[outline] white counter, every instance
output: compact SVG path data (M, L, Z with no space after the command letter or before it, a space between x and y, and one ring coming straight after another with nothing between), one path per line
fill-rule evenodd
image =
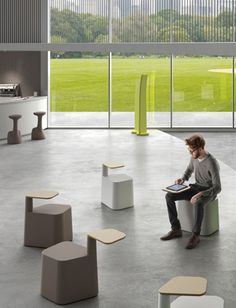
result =
M12 130L13 126L13 121L9 117L9 115L16 114L21 114L22 118L18 120L18 128L21 132L22 135L26 135L31 133L33 127L37 127L37 117L33 113L37 111L44 111L47 113L47 96L40 96L36 97L27 97L23 98L13 97L0 97L0 139L6 139L8 132ZM44 129L47 127L47 114L44 114L42 124Z

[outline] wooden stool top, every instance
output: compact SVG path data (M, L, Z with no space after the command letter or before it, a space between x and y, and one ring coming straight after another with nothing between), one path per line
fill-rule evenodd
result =
M26 194L26 197L30 198L41 199L51 199L59 194L58 192L50 191L33 191L35 192L30 192Z
M121 240L125 238L127 236L124 233L114 229L102 229L104 230L100 230L88 233L88 236L105 244L111 244Z
M207 281L205 278L199 277L181 276L177 276L168 281L168 282L159 289L159 293L165 295L185 295L200 296L205 294L207 289Z
M9 115L9 118L12 119L19 119L23 116L20 114L12 114L14 115Z
M116 163L104 163L103 165L108 168L113 169L120 168L126 166L124 164Z

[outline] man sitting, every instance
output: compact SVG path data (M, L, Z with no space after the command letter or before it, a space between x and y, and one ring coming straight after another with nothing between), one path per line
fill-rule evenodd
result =
M185 171L183 176L175 181L176 184L182 184L190 178L194 171L196 184L190 184L190 189L184 191L179 193L172 193L168 192L166 195L166 200L170 224L171 224L171 231L160 238L164 241L174 239L182 236L181 226L178 217L175 201L180 200L190 200L191 204L196 207L196 211L195 222L192 230L192 234L186 246L187 249L192 249L196 247L200 241L199 237L204 213L204 208L208 202L210 202L215 199L217 194L221 191L221 184L219 172L219 166L217 160L209 153L205 149L205 141L203 137L199 135L194 135L185 140L186 144L191 155L190 163Z

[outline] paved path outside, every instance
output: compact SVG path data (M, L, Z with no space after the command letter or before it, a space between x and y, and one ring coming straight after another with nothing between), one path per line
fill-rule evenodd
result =
M232 112L174 112L172 122L174 127L232 127ZM49 126L52 127L108 127L108 112L51 112L49 116ZM148 127L170 127L170 112L147 112L147 123ZM134 112L115 112L111 114L111 127L134 127Z

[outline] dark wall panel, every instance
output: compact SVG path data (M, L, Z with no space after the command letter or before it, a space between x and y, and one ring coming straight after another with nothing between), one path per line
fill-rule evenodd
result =
M41 0L0 0L0 43L37 43L41 41Z
M32 96L34 91L37 91L40 95L40 52L0 52L0 83L20 83L21 88L22 96Z

